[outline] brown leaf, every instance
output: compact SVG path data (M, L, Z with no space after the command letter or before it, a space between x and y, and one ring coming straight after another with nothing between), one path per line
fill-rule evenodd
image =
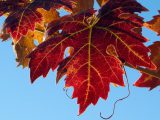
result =
M73 9L73 13L75 13L87 10L88 9L93 8L94 2L94 0L77 0L77 4L75 8Z
M2 39L2 41L5 41L9 39L10 38L10 34L7 33L5 28L3 28L0 32L0 39Z
M158 33L159 36L160 34L160 15L158 15L154 16L154 18L152 20L145 23L144 22L144 26ZM160 11L159 12L160 14Z

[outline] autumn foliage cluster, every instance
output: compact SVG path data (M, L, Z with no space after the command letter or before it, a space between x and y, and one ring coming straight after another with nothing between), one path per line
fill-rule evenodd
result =
M79 114L83 113L90 104L95 105L99 98L107 99L111 84L118 86L125 86L123 78L125 73L123 67L124 65L140 71L142 75L135 83L134 85L140 87L147 87L152 89L160 85L160 42L156 41L152 45L148 46L144 44L149 40L142 35L142 27L145 27L154 31L160 34L160 15L154 16L152 21L144 22L142 17L137 14L148 10L135 0L96 0L98 1L90 0L13 0L0 0L0 16L4 16L6 18L0 34L0 38L5 41L11 38L13 42L12 43L16 53L16 60L19 65L30 68L30 74L31 82L33 82L40 76L46 77L50 69L54 70L57 69L57 73L56 82L58 83L61 78L66 74L65 83L65 88L72 87L75 89L71 98L77 98L77 103L80 105ZM62 17L59 14L59 9L65 9L69 14ZM93 6L96 1L100 6L100 10L94 10ZM39 45L35 44L36 40Z

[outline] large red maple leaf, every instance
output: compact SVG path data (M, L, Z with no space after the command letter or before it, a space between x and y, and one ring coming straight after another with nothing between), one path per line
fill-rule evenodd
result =
M91 103L95 105L100 97L104 99L107 99L110 83L114 83L121 86L125 86L122 78L123 74L122 64L121 60L125 61L134 67L141 66L147 67L155 70L155 67L148 56L149 49L144 46L143 42L148 41L140 33L143 23L143 19L133 12L139 12L145 10L147 10L134 0L111 0L100 9L100 10L97 16L93 10L70 16L66 16L57 21L53 21L48 28L48 40L40 45L29 55L30 61L29 66L31 70L31 78L32 82L40 76L43 75L44 78L50 69L51 68L54 70L58 67L57 83L63 75L66 75L66 87L74 87L73 98L78 98L78 103L80 106L79 114L83 113L87 107ZM64 53L67 47L71 48L70 49L70 55L66 58L64 58ZM52 36L57 31L61 31L61 34L57 36ZM112 48L112 52L110 52L110 48Z
M157 77L151 75L145 74L147 73L142 73L142 76L136 81L135 86L140 87L147 87L151 89L149 90L151 90L157 87L158 86L160 86L160 79ZM155 64L156 66L157 64L157 71L156 69L155 73L158 77L160 73L160 42L158 41L156 42L152 45L150 46L149 47L151 51L151 56L150 56L152 60Z
M67 0L35 0L32 2L27 1L29 0L17 0L15 1L8 0L4 1L0 1L0 16L6 13L9 13L9 15L5 21L4 28L9 33L10 33L16 43L22 36L24 36L27 34L28 30L32 30L32 32L35 28L35 24L38 23L40 23L42 20L42 14L35 10L37 10L37 8L43 8L47 10L48 10L52 7L54 7L56 9L64 6L65 8L72 9L73 1L74 0L65 1Z

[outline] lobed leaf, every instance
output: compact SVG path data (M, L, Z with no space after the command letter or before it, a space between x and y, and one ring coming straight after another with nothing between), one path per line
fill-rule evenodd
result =
M148 40L141 35L141 29L143 25L143 19L133 12L139 12L147 10L134 0L110 0L100 9L98 15L96 15L93 9L73 15L67 16L62 17L60 20L56 20L51 23L48 28L48 40L41 44L29 55L30 61L29 66L31 70L31 81L33 82L40 76L46 77L50 69L55 70L58 66L57 83L63 75L66 75L66 87L74 87L73 98L78 98L78 103L80 106L79 114L83 113L87 107L91 104L96 104L99 98L107 99L110 83L113 83L117 85L124 86L123 78L122 77L124 72L122 68L123 62L129 63L133 67L143 66L152 69L156 69L156 66L152 62L148 54L150 51L143 43ZM70 48L70 53L68 57L64 58L64 53L67 48ZM60 34L52 36L59 30Z
M36 22L37 23L41 23L42 19L42 14L37 11L38 8L42 8L48 10L51 8L59 9L59 8L63 7L69 10L71 10L73 6L74 1L72 0L44 0L36 0L32 1L28 0L16 0L14 1L8 0L4 1L0 1L0 16L5 14L6 12L8 15L8 16L5 21L4 30L5 28L7 32L11 34L12 38L13 38L15 43L21 39L21 38L27 34L29 30L34 31Z
M8 33L10 33L14 41L14 43L15 43L21 39L23 35L24 37L28 32L28 30L30 30L34 31L35 27L36 22L37 23L40 23L42 20L42 16L39 12L35 11L34 11L29 8L27 9L28 8L20 10L15 13L9 15L5 21L5 23L4 27Z
M18 62L18 66L21 65L24 67L28 67L29 60L26 56L37 46L34 42L37 40L38 44L42 42L43 42L44 36L47 24L54 20L58 19L59 18L59 14L56 10L52 8L48 11L44 9L40 8L36 10L41 13L43 16L43 21L39 24L36 25L36 29L33 31L29 31L27 35L26 36L21 38L20 41L13 45L14 49L15 49L16 55L17 56L16 61Z

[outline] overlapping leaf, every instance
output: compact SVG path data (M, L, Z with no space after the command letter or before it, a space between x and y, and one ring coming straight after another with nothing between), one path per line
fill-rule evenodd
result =
M13 45L14 48L16 53L16 61L18 62L18 66L21 65L24 67L22 68L27 67L28 67L29 59L25 57L37 46L34 44L35 39L36 41L37 39L38 43L41 43L43 40L44 33L38 32L40 31L35 31L33 32L29 31L26 36L27 37L22 37L20 41Z
M160 79L157 77L144 73L142 73L142 75L139 79L135 84L135 86L142 87L147 87L151 89L149 90L151 90L160 85ZM156 42L152 45L148 47L151 49L151 56L150 56L152 60L155 64L156 66L157 64L157 70L155 72L157 75L158 73L160 77L160 42L158 41Z
M46 27L47 25L45 24L48 24L54 20L58 19L59 17L59 13L55 10L57 9L51 8L50 10L46 10L41 8L38 8L37 11L42 14L43 18L43 25L44 23Z
M28 67L29 59L26 57L36 46L34 42L35 42L36 39L38 42L39 43L43 42L43 39L45 35L44 36L45 32L45 31L47 24L54 20L58 19L59 17L59 13L54 9L52 8L48 11L40 8L36 10L41 13L43 16L43 22L42 20L41 24L37 24L36 26L36 30L32 31L29 31L27 35L26 36L21 38L19 42L13 45L16 53L17 58L16 59L17 63L18 61L18 65L22 65L24 67Z
M154 18L152 20L145 23L144 22L144 26L158 33L159 36L160 34L160 15L158 15L154 16ZM160 11L159 12L160 14Z
M32 1L26 0L17 0L15 1L8 0L4 1L0 1L0 15L7 13L9 14L5 22L4 29L6 29L7 32L10 33L14 40L14 42L16 42L21 39L21 38L27 34L28 30L30 30L34 31L35 25L36 23L40 23L42 20L42 14L35 10L37 10L37 8L43 8L47 10L48 10L53 7L56 9L64 6L69 9L72 9L72 6L74 1L70 0L69 1L63 0L36 0Z
M74 21L69 21L73 18L64 20L61 24L66 23L61 26L65 26L64 31L71 34L67 37L62 36L58 36L47 41L43 44L39 46L37 50L36 50L30 54L31 59L30 63L31 71L31 79L33 80L42 74L46 76L50 68L55 69L61 61L58 71L57 82L65 73L68 75L67 80L66 86L74 86L75 90L73 97L79 97L79 104L81 104L80 109L80 113L82 113L90 103L96 104L99 97L106 99L108 95L109 87L110 82L112 82L123 86L124 84L122 78L123 71L121 68L121 62L114 57L107 55L106 51L106 47L103 45L107 46L107 41L96 38L96 30L92 30L93 27L89 28L89 23L86 22L87 18L91 17L92 14L86 13L74 17ZM64 54L65 49L71 45L74 49L73 54L71 51L71 55L62 62ZM84 15L86 18L83 24L83 20ZM76 29L73 27L76 22ZM103 42L98 42L101 40ZM100 87L97 87L97 83L98 85ZM74 33L77 32L77 34ZM105 66L105 68L102 67Z
M21 36L25 36L27 34L28 30L30 30L34 31L35 27L36 22L37 23L40 23L42 20L42 15L36 11L29 10L31 9L29 8L26 10L20 10L15 13L8 15L10 16L6 19L5 24L5 26L4 26L8 33L10 33L12 37L13 38L15 43L23 37Z
M61 34L50 38L50 39L40 45L29 55L30 61L29 66L31 70L31 78L32 82L40 76L43 75L44 78L50 69L54 70L58 67L57 83L63 75L66 75L66 87L74 87L73 98L78 98L78 104L80 104L80 114L84 112L88 105L93 104L95 105L100 97L104 99L107 99L109 88L110 83L114 83L121 86L125 86L124 85L122 77L123 73L121 60L128 63L133 67L142 66L152 69L156 68L148 56L149 49L144 46L143 42L148 41L140 33L143 23L143 19L133 12L139 12L147 10L134 0L111 0L101 8L98 15L96 16L93 10L89 10L89 11L70 16L66 16L58 20L51 23L48 28L48 36L50 36L56 32L61 30ZM64 53L67 47L71 48L70 49L70 55L64 59ZM115 54L113 54L109 51L110 47L113 49Z

